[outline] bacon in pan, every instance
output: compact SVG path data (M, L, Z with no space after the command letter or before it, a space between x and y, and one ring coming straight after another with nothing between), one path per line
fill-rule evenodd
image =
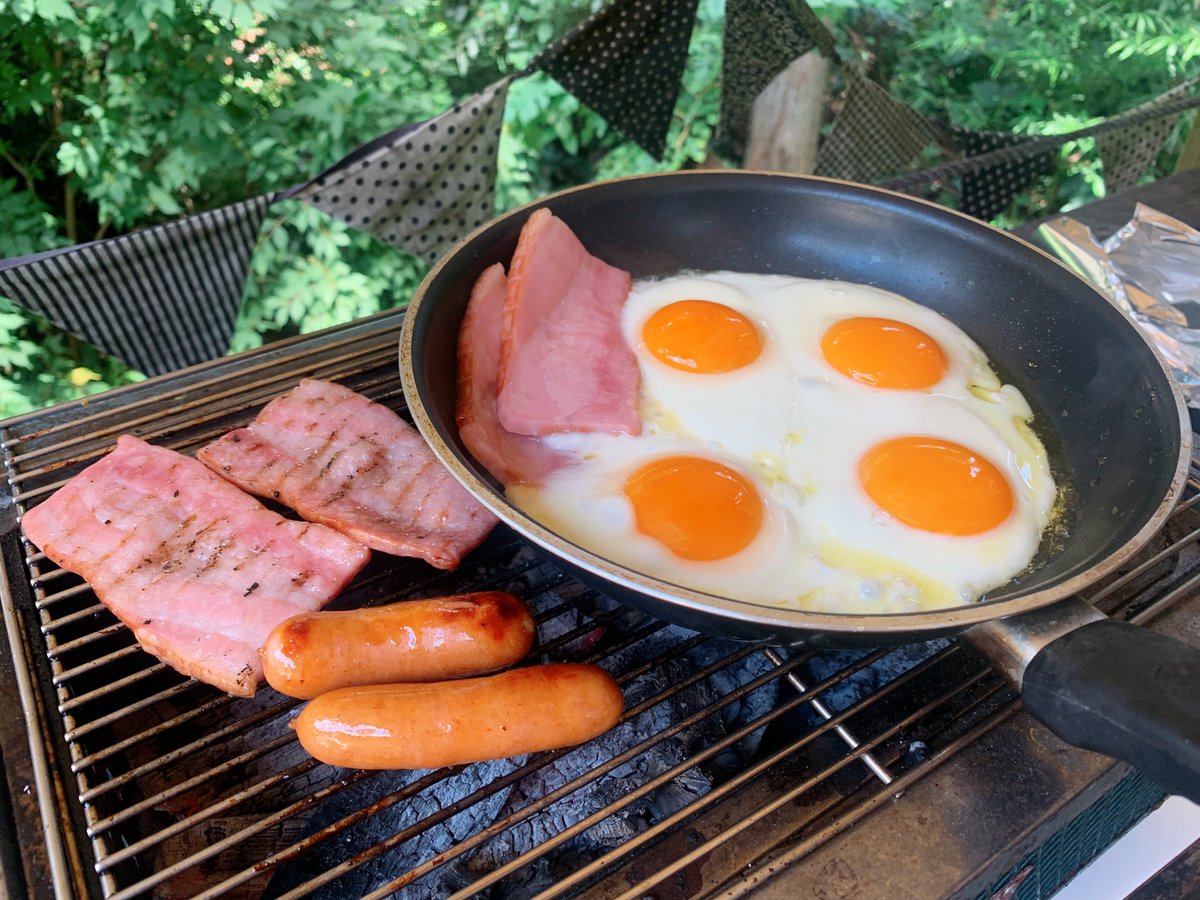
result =
M624 339L620 325L621 310L630 290L631 275L591 255L565 223L543 208L534 212L521 230L506 286L498 375L498 417L507 431L535 436L561 432L598 432L640 434L641 426L637 411L639 375L636 359Z
M570 458L548 447L536 438L512 433L499 424L496 409L497 374L506 279L502 265L498 263L484 270L474 286L458 338L457 420L462 441L474 457L506 485L517 483L540 484L550 473L568 463Z

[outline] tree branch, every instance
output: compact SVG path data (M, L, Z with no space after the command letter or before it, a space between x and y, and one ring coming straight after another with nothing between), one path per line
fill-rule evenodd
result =
M19 161L10 153L7 150L0 148L0 155L18 174L25 182L27 190L31 193L36 194L35 187L35 182L29 169L21 165Z

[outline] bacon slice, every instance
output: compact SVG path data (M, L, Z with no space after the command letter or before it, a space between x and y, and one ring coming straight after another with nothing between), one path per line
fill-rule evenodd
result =
M55 563L84 577L103 604L128 626L142 647L179 671L238 696L252 696L263 675L259 649L274 625L298 613L315 611L330 601L369 560L369 551L359 543L325 527L281 517L189 457L122 435L115 450L78 474L22 518L25 535Z
M307 378L291 391L271 401L248 427L233 430L200 450L196 456L209 467L248 492L277 499L309 520L327 525L371 547L394 555L418 557L441 569L452 569L489 534L498 520L454 479L435 457L418 432L389 409L340 385Z
M552 472L570 462L570 458L546 446L536 438L512 433L500 424L497 414L497 376L506 282L503 266L498 263L484 270L474 286L458 336L457 422L463 443L474 457L506 485L516 483L539 484Z
M620 312L630 290L631 275L590 255L567 225L544 208L534 212L522 229L507 280L498 375L498 418L511 433L541 435L567 431L639 434L641 427L637 411L639 376L636 360L621 333Z

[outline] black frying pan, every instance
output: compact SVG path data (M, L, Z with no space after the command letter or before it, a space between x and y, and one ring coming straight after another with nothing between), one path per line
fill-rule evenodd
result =
M1191 449L1191 431L1181 394L1157 353L1118 309L1054 259L1001 231L933 204L863 186L807 177L706 170L628 179L570 189L508 214L478 229L444 257L421 285L408 312L401 344L401 375L415 422L443 463L508 525L556 555L576 573L629 603L668 621L722 636L792 645L877 646L961 633L986 652L1020 686L1027 707L1065 740L1130 761L1171 791L1200 800L1200 656L1191 648L1141 628L1111 621L1073 595L1115 569L1158 531L1183 491ZM562 539L508 503L495 479L464 450L455 425L456 338L472 285L484 267L509 262L528 213L543 205L567 222L592 253L638 277L669 275L685 269L742 271L845 280L879 286L928 305L959 325L984 348L1004 379L1018 386L1033 406L1059 482L1069 492L1069 537L1042 548L1033 573L991 594L985 602L934 612L870 615L837 615L784 610L692 591L630 570Z

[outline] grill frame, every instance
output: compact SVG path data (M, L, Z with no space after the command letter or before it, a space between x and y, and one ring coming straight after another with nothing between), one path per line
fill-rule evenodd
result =
M48 637L80 629L97 614L94 603L53 619L55 611L86 600L87 587L68 586L39 598L39 588L75 578L48 571L31 580L27 566L40 564L13 530L12 504L38 499L87 458L72 455L113 442L118 433L132 433L151 441L171 435L170 445L189 451L249 417L264 403L306 374L342 380L395 407L402 403L395 360L403 312L390 310L375 317L0 423L6 479L0 600L11 657L0 664L4 684L16 684L22 719L30 724L26 752L20 746L26 736L7 727L0 735L29 896L130 895L112 872L139 855L136 849L110 849L104 836L150 810L133 807L99 817L95 808L132 778L90 787L79 775L135 747L145 735L98 755L81 752L89 737L114 723L103 719L73 726L74 714L110 693L173 674L142 653L119 648L95 661L57 671L47 652ZM954 645L866 697L863 703L814 727L810 743L842 748L831 769L810 785L802 781L760 803L753 785L779 776L798 749L785 744L778 762L762 764L756 778L740 773L700 798L701 805L650 826L611 854L583 865L552 895L620 895L615 885L629 873L645 876L630 891L698 883L735 897L771 878L800 873L817 851L867 823L900 792L922 789L932 772L958 768L987 735L1008 730L1014 721L1071 763L1077 799L1127 772L1126 767L1062 745L1019 712L1019 702L998 675L963 645ZM1200 580L1200 566L1177 565L1199 540L1192 493L1171 519L1186 534L1161 540L1092 595L1106 611L1147 620L1189 597ZM860 732L861 723L895 715L877 704L927 676L944 685L944 694L878 731ZM410 595L444 579L419 563L399 562L361 577L370 583L398 575L411 579ZM929 758L907 763L898 750L904 736L924 728L943 743ZM117 719L173 702L196 688L186 681L110 713ZM113 664L135 667L127 675L79 695L68 690L75 681ZM100 629L68 640L53 656L59 660L119 634L120 629ZM199 720L241 701L214 698L184 712ZM732 817L735 825L721 830L723 838L686 846L715 821ZM287 745L286 735L240 754L236 765ZM206 738L211 744L248 726L238 718ZM829 683L813 682L808 696L818 696L850 676L844 671ZM773 679L786 678L802 665L796 659L774 667ZM288 703L280 701L260 714L267 725ZM13 720L14 698L6 695L0 702L6 721ZM33 803L21 802L22 781L35 787ZM513 863L484 878L490 883L511 873ZM1058 816L1070 805L1042 796ZM873 764L896 770L882 777L867 770ZM810 702L793 690L790 701L797 708ZM593 880L608 865L617 865L617 874ZM44 860L35 850L44 841ZM48 610L52 621L37 621Z

